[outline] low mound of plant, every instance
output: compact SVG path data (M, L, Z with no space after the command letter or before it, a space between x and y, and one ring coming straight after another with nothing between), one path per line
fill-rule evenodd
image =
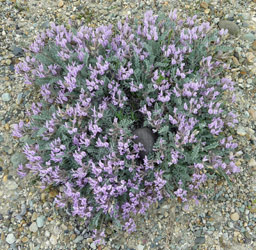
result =
M43 188L51 185L64 187L64 191L55 198L56 204L60 207L72 206L72 216L77 215L85 219L87 225L94 229L96 242L101 243L100 238L104 236L104 226L109 220L130 233L136 230L133 215L144 214L152 203L167 197L175 197L184 202L192 198L197 200L198 196L204 194L204 184L208 178L216 178L220 176L227 178L231 174L239 172L239 168L235 165L232 150L238 146L225 132L237 122L235 114L229 112L223 98L224 91L233 91L233 83L230 79L223 77L223 71L227 66L223 63L214 59L221 49L221 37L226 35L227 31L213 31L208 23L197 24L196 17L180 20L174 10L168 15L154 15L152 11L147 11L142 22L127 19L118 23L117 27L103 26L92 28L86 26L71 28L53 25L38 36L28 50L29 54L24 61L16 65L16 72L24 74L25 84L33 84L41 96L40 102L34 103L27 112L30 121L26 124L22 121L14 126L13 137L30 136L23 147L28 163L19 166L18 172L23 178L30 172L39 177ZM154 135L153 149L147 151L148 145L136 135L135 130L146 128Z

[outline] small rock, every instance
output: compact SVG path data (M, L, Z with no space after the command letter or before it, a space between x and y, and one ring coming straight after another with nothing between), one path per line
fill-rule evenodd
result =
M12 234L8 234L6 238L6 242L9 244L13 244L14 243L16 239L14 235L15 234L10 233Z
M256 40L256 36L254 34L250 33L244 35L243 34L242 39L252 42Z
M144 245L138 245L137 248L137 250L144 250Z
M90 246L92 249L96 249L96 244L94 242L90 244Z
M232 56L233 63L237 66L241 65L240 64L238 60L235 56Z
M16 104L19 105L22 103L23 95L23 93L19 93L16 100Z
M12 63L11 59L7 59L6 62L7 65L10 65Z
M256 207L252 207L249 209L251 213L256 213Z
M76 19L76 15L71 15L71 19L74 20Z
M221 29L227 29L230 34L233 35L238 35L240 31L240 29L238 25L231 21L225 20L221 20L219 23L220 30Z
M86 239L87 243L92 243L93 241L93 239L92 238L88 238Z
M27 161L26 156L22 153L17 152L11 156L11 161L13 165L14 168L17 168L19 164L23 164Z
M250 159L249 164L250 167L255 167L256 166L256 162L255 159L251 158L253 159Z
M231 216L230 216L233 221L238 221L239 219L239 215L236 211L235 213L231 214Z
M251 17L249 13L242 13L241 16L243 20L250 20Z
M252 44L252 49L255 50L256 50L256 39Z
M28 242L29 241L28 237L24 236L26 237L24 237L20 240L24 243Z
M246 57L248 62L251 63L253 63L255 58L254 53L250 52L248 52L247 54L246 52Z
M209 14L210 13L210 9L205 9L204 12L205 14Z
M50 241L52 245L56 245L57 243L57 237L56 236L52 234L50 238Z
M74 243L78 243L82 241L84 238L83 236L79 235L79 237L78 235L74 241Z
M58 3L58 7L61 7L59 8L63 7L64 3L62 0L60 0Z
M200 236L202 237L197 237L195 240L195 245L198 245L206 243L205 242L205 237Z
M256 110L255 110L252 108L251 107L248 111L251 116L253 119L254 120L256 121Z
M246 132L244 128L242 127L238 127L237 132L237 134L241 136L245 136L246 134Z
M42 216L37 217L36 222L38 227L40 228L44 226L45 220L45 216L42 215Z
M20 215L22 216L26 214L26 209L27 211L26 206L27 205L23 203L21 206L21 210Z
M9 190L13 190L17 189L18 186L16 182L14 181L7 180L9 181L6 183L7 190L8 189Z
M9 93L3 93L1 98L3 98L1 99L5 102L7 102L11 100L11 97Z
M50 237L50 232L49 231L45 231L45 235L47 238Z
M15 46L13 46L12 49L13 54L16 56L22 56L24 52L23 49Z
M37 232L38 230L37 224L34 222L30 225L29 230L32 232Z
M147 155L152 151L154 143L155 143L156 139L156 135L148 128L144 127L145 128L138 128L132 133L138 137L134 140L136 144L141 143L144 145L142 146L146 149L144 151L140 151L140 158L143 159L144 159L145 155Z
M208 3L204 2L202 2L200 3L200 7L201 7L205 9L209 8L208 7Z

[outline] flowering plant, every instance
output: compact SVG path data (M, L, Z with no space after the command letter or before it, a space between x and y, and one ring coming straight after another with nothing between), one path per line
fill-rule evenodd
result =
M72 204L72 214L85 218L87 223L102 232L95 231L95 237L103 237L104 233L100 225L110 219L129 232L136 229L132 214L144 214L152 203L174 195L184 201L191 197L196 199L204 182L215 174L226 176L238 172L239 168L235 165L232 151L236 146L231 135L226 137L223 131L237 122L236 117L232 112L228 112L222 99L224 90L233 90L233 81L220 75L226 65L208 55L210 51L214 54L220 50L221 38L227 31L212 32L208 23L195 24L196 16L185 21L178 19L176 11L171 11L168 17L153 15L153 11L147 11L141 24L127 19L124 23L119 22L116 30L111 26L101 26L95 29L85 26L72 30L52 24L51 28L39 35L29 49L32 55L16 66L16 72L24 74L26 84L33 84L41 91L42 101L33 104L27 113L30 117L30 122L16 124L12 135L19 137L29 133L30 137L23 149L29 163L19 166L19 173L23 178L30 171L40 177L43 188L51 184L64 187L64 192L56 197L55 202L60 208ZM148 146L137 140L134 131L145 126L153 132L156 139L151 151L141 158L140 153Z

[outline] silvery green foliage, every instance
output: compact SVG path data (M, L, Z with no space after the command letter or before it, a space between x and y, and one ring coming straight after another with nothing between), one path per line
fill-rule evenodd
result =
M130 233L136 229L132 214L144 214L152 203L174 195L184 201L191 198L196 199L201 193L203 184L210 178L221 175L226 177L233 173L239 172L239 168L235 165L232 151L236 146L231 135L226 137L223 131L237 122L235 115L227 110L222 100L223 92L227 90L233 90L232 80L221 76L221 69L227 67L208 54L216 55L221 48L221 37L227 33L223 30L212 32L208 23L196 24L196 16L185 21L178 19L175 10L168 17L153 15L153 11L147 11L141 24L127 20L123 23L119 22L116 29L110 26L101 26L95 29L85 26L72 30L52 24L51 28L40 34L30 47L31 55L16 66L17 73L23 73L26 84L34 84L41 93L42 99L27 111L31 122L25 125L22 121L16 125L13 135L19 138L29 133L30 139L23 148L29 163L19 166L19 174L24 177L30 171L39 176L44 188L49 185L64 186L65 191L56 197L55 202L61 207L72 205L72 214L85 218L87 223L96 230L94 235L98 244L104 235L103 221L111 220ZM153 148L140 159L140 153L144 148L143 143L137 143L134 131L145 126L157 136Z

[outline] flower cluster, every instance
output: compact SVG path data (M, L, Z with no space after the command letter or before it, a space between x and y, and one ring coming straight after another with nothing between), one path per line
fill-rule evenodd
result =
M30 171L39 176L44 189L49 184L62 185L65 190L54 199L58 207L64 207L71 203L73 209L72 214L83 217L98 229L94 232L96 240L100 243L105 231L100 227L99 218L105 222L109 218L123 221L123 229L132 232L137 229L132 215L144 214L153 203L173 194L184 202L191 198L196 198L206 180L209 168L227 175L239 172L239 168L235 164L231 151L237 147L231 136L225 137L223 131L237 122L236 117L232 112L227 112L221 98L224 91L233 89L233 82L229 79L221 76L220 65L225 68L223 64L207 54L209 45L216 46L216 51L221 44L221 36L225 35L227 31L211 32L209 23L196 24L196 16L185 21L178 19L176 11L171 11L168 17L154 15L152 11L147 11L141 24L131 24L128 19L124 22L119 22L116 30L111 26L101 26L95 29L84 26L72 31L62 26L53 25L39 36L30 47L31 56L27 56L24 61L16 65L16 72L24 74L25 84L34 84L39 87L42 98L40 102L33 104L27 113L30 117L30 122L25 125L22 121L14 127L13 135L19 138L29 133L31 140L23 147L28 163L19 166L19 173L23 178ZM139 154L144 145L134 142L133 130L146 126L158 135L152 151L141 161Z

